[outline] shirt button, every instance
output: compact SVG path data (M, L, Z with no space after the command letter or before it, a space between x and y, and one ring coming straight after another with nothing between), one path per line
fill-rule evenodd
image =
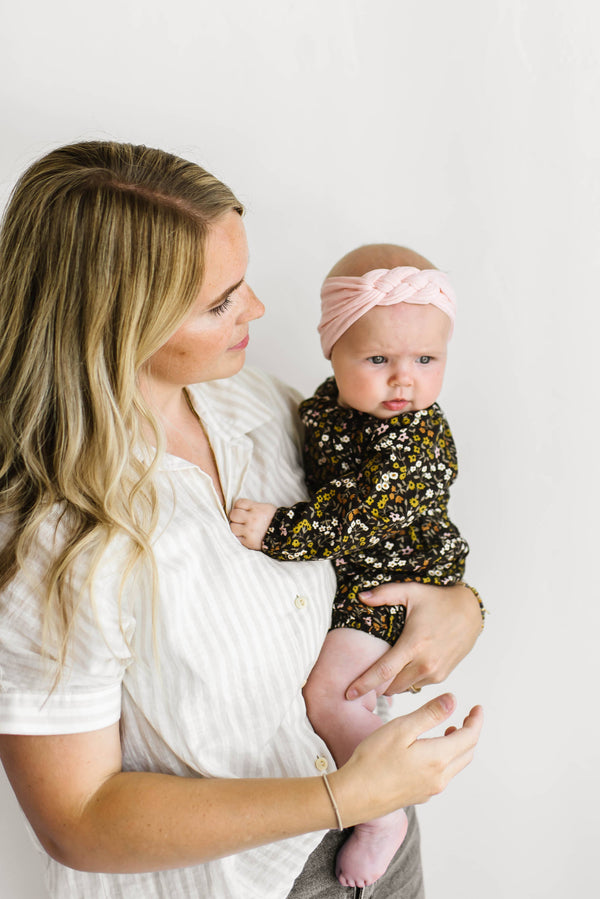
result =
M318 771L323 772L328 769L328 763L327 759L322 756L318 756L315 762L315 766Z
M299 609L303 609L307 604L307 598L301 595L297 595L294 600L295 607Z

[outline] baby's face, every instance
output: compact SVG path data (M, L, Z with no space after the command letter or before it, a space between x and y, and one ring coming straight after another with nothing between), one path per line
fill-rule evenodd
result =
M407 411L415 411L427 408L436 400L442 387L450 328L450 319L435 306L400 303L395 305L374 307L351 326L333 347L331 360L339 392L339 403L382 419L388 419Z

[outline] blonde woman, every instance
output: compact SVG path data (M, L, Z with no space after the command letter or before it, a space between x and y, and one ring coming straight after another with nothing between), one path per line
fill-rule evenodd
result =
M47 155L24 174L8 205L0 238L0 457L2 488L0 531L0 754L12 786L48 858L47 881L51 897L216 897L346 897L332 870L339 829L429 799L470 761L482 722L478 706L459 728L429 741L417 738L450 716L456 702L447 694L384 727L363 743L339 770L306 718L301 691L327 631L336 580L327 562L281 563L245 549L229 530L227 513L238 496L259 494L280 507L295 501L304 489L298 458L294 393L263 373L242 369L251 321L264 313L262 305L246 282L247 249L240 204L228 188L198 166L155 149L94 141L62 148ZM470 590L391 584L389 601L408 604L406 631L380 664L355 681L360 693L394 677L393 691L441 680L470 649L480 629L480 611ZM417 826L411 811L409 836L370 896L422 897Z

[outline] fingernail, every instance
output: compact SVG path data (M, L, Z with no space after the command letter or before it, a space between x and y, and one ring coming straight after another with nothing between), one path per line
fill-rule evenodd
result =
M357 595L361 598L369 598L373 596L372 591L363 591L365 592L361 592Z
M453 694L444 694L438 698L441 703L444 710L450 713L453 709L455 704L455 699Z
M354 688L350 688L346 693L346 697L348 700L352 700L358 697L359 693L357 692L359 691Z

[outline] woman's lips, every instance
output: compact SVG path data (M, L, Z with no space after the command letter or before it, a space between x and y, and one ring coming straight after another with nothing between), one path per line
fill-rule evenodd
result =
M236 345L230 348L230 350L235 351L237 351L242 350L246 348L249 342L249 335L247 334L245 338Z

